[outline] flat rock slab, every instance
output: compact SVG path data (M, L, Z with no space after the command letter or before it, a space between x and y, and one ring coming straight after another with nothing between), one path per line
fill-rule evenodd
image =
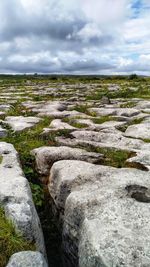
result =
M126 124L126 122L116 121L106 121L106 122L99 124L95 124L93 128L92 126L91 129L94 128L92 129L98 130L106 128L117 128L118 127Z
M121 126L125 124L126 124L126 122L118 121L107 121L103 123L97 123L97 124L92 121L93 120L87 119L75 119L74 122L76 123L83 124L84 127L81 128L86 128L88 130L93 130L98 131L105 128L118 128L116 127Z
M0 104L0 111L8 111L11 107L11 105L7 104Z
M0 154L2 157L2 161L0 165L0 203L4 208L6 217L12 220L17 230L19 230L25 239L32 241L30 242L35 242L37 249L43 253L45 253L44 241L39 219L32 198L32 196L29 184L22 171L18 157L18 154L12 145L4 142L0 142Z
M79 143L84 143L88 145L88 141L90 145L91 144L95 142L97 143L97 146L102 147L106 146L107 147L111 147L123 149L127 149L127 150L131 149L136 150L141 149L144 143L142 140L138 140L131 138L124 137L122 132L117 130L114 128L107 128L98 132L92 131L87 131L83 130L71 132L71 136L75 138L74 139L70 139L70 143L71 141L72 140L72 144L75 140L76 141Z
M139 101L139 102L136 106L136 108L144 111L146 110L150 110L150 101L145 101L147 100L143 101Z
M93 112L97 114L95 115L102 116L115 116L113 115L119 116L130 117L138 115L141 112L137 109L131 108L111 108L107 107L109 108L92 108L88 110L91 112Z
M7 130L5 129L1 126L0 127L0 138L6 137L7 135Z
M12 255L9 261L9 262L6 267L48 267L48 266L42 254L38 252L26 251L22 252L19 252Z
M149 122L145 123L147 122L143 123L142 123L134 125L129 126L125 132L125 134L124 135L128 137L138 138L145 139L150 139L150 124Z
M76 128L72 126L65 122L63 122L59 119L56 119L52 121L49 127L50 128L44 128L43 131L44 129L43 134L44 134L48 133L52 131L67 130L76 130Z
M5 118L5 123L7 123L15 132L19 132L29 128L31 128L41 120L41 118L36 117L32 117L16 116L9 116Z
M27 101L29 102L24 102L23 105L24 106L33 112L38 113L39 118L40 117L47 116L55 118L73 117L75 117L79 116L84 118L88 118L91 117L83 113L79 112L75 110L69 111L67 107L68 105L68 103L66 102L50 101L44 102L43 101L39 103L40 102Z
M68 130L72 130L76 129L76 128L72 126L65 122L63 122L59 119L55 119L57 120L53 120L50 125L50 128L59 129L57 130L62 130L67 129Z
M86 161L92 163L97 163L101 161L103 157L103 155L98 153L88 152L86 150L77 148L72 148L65 146L62 146L58 147L42 147L32 150L32 155L34 155L36 160L36 164L38 172L43 175L49 175L50 168L51 168L54 162L66 159L71 160L77 160Z
M146 169L144 170L149 170L150 172L150 151L147 150L147 151L143 149L143 151L139 151L136 156L131 158L126 161L129 163L131 163L131 165L137 167L135 166L139 167L138 166L142 168L143 166L143 170Z
M150 229L149 225L150 209L150 185L149 172L140 171L135 169L119 169L103 166L96 166L89 163L78 161L59 161L54 164L51 170L49 182L49 191L60 214L64 212L62 219L64 223L63 226L63 247L68 258L70 258L72 266L77 266L78 262L80 267L88 267L103 266L107 267L114 266L124 266L128 267L135 266L144 266L148 267L150 263Z

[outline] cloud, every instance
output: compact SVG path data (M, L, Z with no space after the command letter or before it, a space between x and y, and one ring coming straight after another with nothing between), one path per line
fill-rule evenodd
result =
M147 60L143 56L150 55L150 32L149 27L150 23L149 12L150 5L148 0L103 0L99 1L95 0L56 0L0 0L0 15L1 19L0 30L0 72L23 73L27 72L60 73L109 73L138 71L147 72L149 67Z

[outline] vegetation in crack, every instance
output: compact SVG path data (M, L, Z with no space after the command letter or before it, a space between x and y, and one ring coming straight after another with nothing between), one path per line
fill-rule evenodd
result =
M0 267L5 267L9 259L12 255L13 254L17 252L30 250L34 251L35 249L35 245L24 239L19 232L17 232L13 224L10 220L6 219L4 210L1 206L0 209Z

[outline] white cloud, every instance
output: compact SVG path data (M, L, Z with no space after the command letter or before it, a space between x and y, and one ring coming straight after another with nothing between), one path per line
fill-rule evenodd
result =
M84 73L88 72L105 73L123 73L135 71L147 72L150 66L149 62L150 48L150 20L149 13L150 4L149 0L141 0L141 5L136 7L136 0L130 0L57 0L0 0L0 15L1 19L0 30L0 71L25 72L61 72Z

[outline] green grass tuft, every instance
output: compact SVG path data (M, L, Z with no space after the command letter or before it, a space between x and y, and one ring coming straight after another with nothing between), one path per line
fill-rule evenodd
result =
M21 235L22 234L17 233L14 226L12 222L6 219L4 210L1 206L0 209L0 267L5 267L9 259L12 255L13 254L20 251L32 250L33 252L35 249L35 245L30 243L24 239Z
M107 166L117 167L115 168L120 168L127 167L126 162L126 160L136 155L136 153L129 151L125 150L121 150L114 148L97 148L90 145L91 146L86 147L87 150L92 151L98 153L100 153L104 155L104 160L100 163Z

